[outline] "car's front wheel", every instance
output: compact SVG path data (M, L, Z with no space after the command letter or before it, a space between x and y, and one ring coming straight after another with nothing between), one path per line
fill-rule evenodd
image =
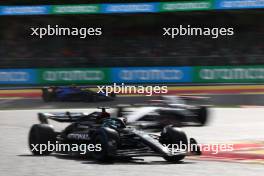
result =
M101 162L107 162L112 161L116 153L118 142L118 135L116 131L108 128L102 128L95 132L94 136L93 134L92 142L93 144L99 146L95 148L99 148L101 150L93 151L92 153L92 157L96 160L97 160Z
M179 150L179 148L181 152L187 152L188 146L188 139L185 133L180 128L176 128L171 125L167 126L166 126L161 133L160 140L158 141L164 145L174 147L169 149L173 150ZM185 158L185 154L178 154L180 155L164 156L164 159L170 162L177 162L184 159Z

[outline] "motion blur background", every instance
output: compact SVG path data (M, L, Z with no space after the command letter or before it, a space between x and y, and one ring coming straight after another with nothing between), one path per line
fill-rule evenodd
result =
M120 175L124 176L139 175L148 176L183 175L187 176L202 175L215 175L228 176L232 175L263 176L264 150L263 136L264 74L264 0L160 0L154 3L150 0L0 0L0 132L1 136L0 149L0 175L20 176L25 175L62 175L66 176L87 175ZM114 101L102 102L44 102L41 98L41 88L50 85L76 85L94 87L98 85L109 85L115 83L157 85L169 85L169 94L178 95L196 95L209 97L210 104L215 105L209 108L209 122L207 126L199 127L185 127L184 130L190 137L194 137L201 144L234 143L235 149L230 153L219 153L219 155L204 154L200 157L188 157L183 163L169 164L155 157L137 161L102 164L87 160L59 156L33 157L28 150L28 132L31 125L37 122L37 113L52 111L75 111L94 112L98 106L106 106L113 107L118 104L144 103L148 100L157 97L118 95ZM47 25L65 27L102 27L103 36L91 36L84 39L72 36L46 36L42 39L31 35L32 31L30 28L47 27ZM234 28L234 36L220 36L215 39L209 36L180 36L173 39L163 36L163 27L176 27L180 25L191 25L191 27L228 28Z
M110 6L104 3L116 3L116 7L125 2L120 0L106 1L92 1L78 0L57 1L41 0L37 1L27 0L22 1L14 0L0 2L0 57L1 61L0 80L1 87L37 87L49 85L69 85L73 84L86 85L121 83L138 83L173 84L203 85L214 84L257 84L257 87L245 87L246 92L263 92L264 74L264 43L263 2L258 0L250 2L242 0L230 0L179 1L159 2L153 3L149 1L124 1L130 3L142 3L135 5L148 7L143 11L128 4L112 12ZM46 36L41 39L36 36L29 35L33 32L31 28L47 27L49 25L63 27L102 27L103 36L88 36L84 39L74 36ZM234 36L220 36L215 39L210 36L178 36L172 39L163 35L163 27L179 27L179 25L195 27L224 28L234 28ZM91 75L87 76L87 72L92 72L101 72L100 77L93 79ZM179 71L182 75L178 77L172 73L167 74L167 70L174 71ZM232 91L242 89L242 87L231 87ZM154 69L156 75L150 75Z
M262 10L240 10L218 10L164 13L122 14L93 14L69 15L13 16L0 16L1 40L0 46L1 68L8 68L74 67L96 67L139 66L194 66L217 65L254 65L263 64L264 46L264 24L261 19L264 17ZM31 36L31 31L30 27L47 27L47 25L58 25L64 27L103 27L103 35L100 37L91 36L84 39L77 37L71 37L51 36L40 39L35 36ZM208 27L212 28L219 27L230 27L234 28L235 36L220 36L216 39L204 36L184 36L171 39L162 36L163 32L162 27L177 27L180 25L198 27Z

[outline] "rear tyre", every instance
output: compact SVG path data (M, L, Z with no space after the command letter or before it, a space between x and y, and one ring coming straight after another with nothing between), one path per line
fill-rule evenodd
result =
M39 150L41 149L40 144L45 144L47 148L48 147L48 143L53 144L55 144L56 140L56 134L52 126L47 124L36 124L32 126L29 133L29 146L30 150L33 155L48 155L53 152L51 151L46 150L44 151Z
M160 143L167 145L169 145L176 144L178 148L179 147L185 147L180 149L187 151L188 141L188 139L185 133L180 128L176 128L171 125L168 126L166 126L161 133L160 139ZM165 155L164 159L170 162L179 162L179 161L184 159L185 158L185 154L180 154L182 155L166 156Z
M201 126L202 126L206 125L208 118L207 120L208 114L208 109L206 107L202 106L197 110L197 119Z
M50 92L49 92L47 88L43 88L42 91L42 98L44 102L48 102L52 101L52 96Z

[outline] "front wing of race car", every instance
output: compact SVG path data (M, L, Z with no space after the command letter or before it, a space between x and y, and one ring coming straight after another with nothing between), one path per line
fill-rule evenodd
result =
M198 145L195 139L191 138L190 139L187 145L188 145L186 149L172 148L167 145L163 145L159 140L160 136L158 135L153 134L149 134L145 132L139 130L133 129L132 133L135 134L136 137L133 138L137 140L145 146L145 147L140 148L118 149L116 152L116 156L136 157L147 156L154 156L167 157L180 156L184 155L185 156L199 155L202 153L201 152L199 147L194 150L189 150L188 152L188 149L193 149L190 146ZM126 138L130 138L130 139L120 140L123 141L131 141L131 135Z

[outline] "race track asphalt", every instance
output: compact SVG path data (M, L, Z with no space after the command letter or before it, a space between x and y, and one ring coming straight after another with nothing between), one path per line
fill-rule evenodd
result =
M114 163L106 164L98 163L92 160L73 157L67 157L59 155L54 155L43 157L32 156L29 151L27 141L29 128L32 124L37 123L36 112L65 111L61 109L57 110L31 108L34 110L6 110L0 111L0 164L0 175L19 176L135 176L139 175L146 176L173 176L177 175L188 176L232 176L236 175L241 176L262 176L264 172L264 164L250 164L246 162L213 161L187 158L184 162L176 164L172 164L165 162L162 158L156 157L143 158L145 161L121 161ZM185 127L184 129L189 137L195 137L201 143L252 141L264 141L263 136L264 112L264 108L211 108L211 120L207 126L203 127ZM65 125L55 123L55 128L61 128ZM76 111L82 111L91 112L95 109L87 109L83 110L73 110Z
M7 109L39 109L62 108L95 108L101 106L113 107L119 104L141 104L146 103L150 100L154 100L158 98L155 96L121 96L112 101L88 102L44 102L40 97L32 98L22 98L18 97L8 98L0 98L0 109L4 110ZM251 106L264 106L264 94L221 94L217 95L213 94L214 95L191 95L196 96L207 97L209 98L207 103L212 105L221 106L240 106L244 105Z

